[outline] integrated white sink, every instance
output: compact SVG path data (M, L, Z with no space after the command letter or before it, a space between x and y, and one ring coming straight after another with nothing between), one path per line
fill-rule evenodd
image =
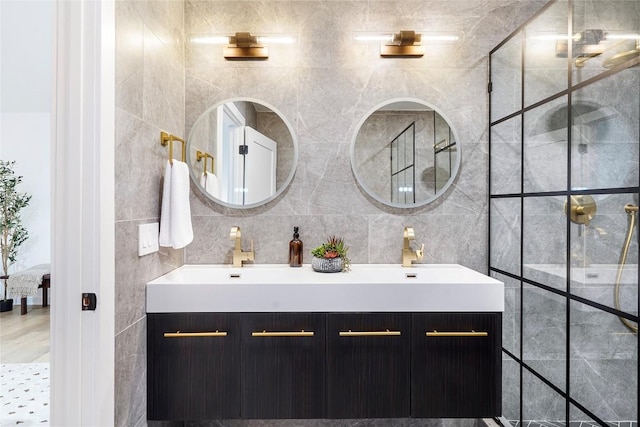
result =
M456 264L417 264L409 268L388 264L354 264L349 273L320 273L313 271L309 264L295 269L287 265L253 264L238 269L228 265L185 265L147 284L147 313L176 312L399 312L461 311L470 312L500 312L504 310L504 284L499 281L470 269Z

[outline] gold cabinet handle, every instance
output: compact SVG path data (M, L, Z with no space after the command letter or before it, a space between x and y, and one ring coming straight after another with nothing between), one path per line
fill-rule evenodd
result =
M195 337L226 337L228 332L220 331L216 330L215 332L183 332L179 331L173 332L168 332L164 333L164 338L172 338Z
M402 331L391 331L388 329L383 331L354 331L350 330L346 331L340 331L339 336L347 337L368 336L400 336Z
M469 332L439 332L433 329L433 332L426 331L426 337L487 337L489 332L477 332L473 330Z
M252 337L314 337L314 331L307 331L303 330L299 331L283 331L271 332L264 330L260 332L252 332Z

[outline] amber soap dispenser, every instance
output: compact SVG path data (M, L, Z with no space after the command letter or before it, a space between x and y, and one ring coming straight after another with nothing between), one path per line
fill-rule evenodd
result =
M293 238L289 244L289 263L291 267L301 267L303 262L303 242L299 238L299 230L298 226L294 226Z

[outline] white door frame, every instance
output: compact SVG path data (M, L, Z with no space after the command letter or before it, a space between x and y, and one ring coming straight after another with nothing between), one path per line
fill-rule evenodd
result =
M244 144L247 145L248 153L243 156L234 153L238 158L238 163L237 168L242 171L242 180L240 183L243 188L244 192L243 204L248 205L254 204L271 197L275 194L276 190L277 148L277 142L249 126L244 126Z
M244 141L244 132L241 128L245 125L246 119L242 113L233 102L228 102L217 107L216 139L216 165L215 169L220 185L220 198L225 202L233 204L242 204L243 197L238 191L239 187L235 186L237 170L234 164L234 153L237 153L237 146L241 143L238 141ZM233 126L234 129L230 131Z
M115 16L113 0L91 1L62 0L54 3L54 31L52 125L52 285L51 318L51 426L114 426L114 420L114 187L114 42ZM81 311L82 292L97 293L97 311Z

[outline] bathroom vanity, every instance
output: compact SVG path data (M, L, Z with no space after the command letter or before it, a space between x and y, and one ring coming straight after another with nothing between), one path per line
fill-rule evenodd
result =
M394 265L353 265L350 273L325 274L313 272L309 265L296 269L281 265L258 265L246 267L191 265L182 267L147 284L148 382L148 419L165 420L316 418L475 418L501 415L501 317L504 306L503 283L459 265L417 265L409 269Z

